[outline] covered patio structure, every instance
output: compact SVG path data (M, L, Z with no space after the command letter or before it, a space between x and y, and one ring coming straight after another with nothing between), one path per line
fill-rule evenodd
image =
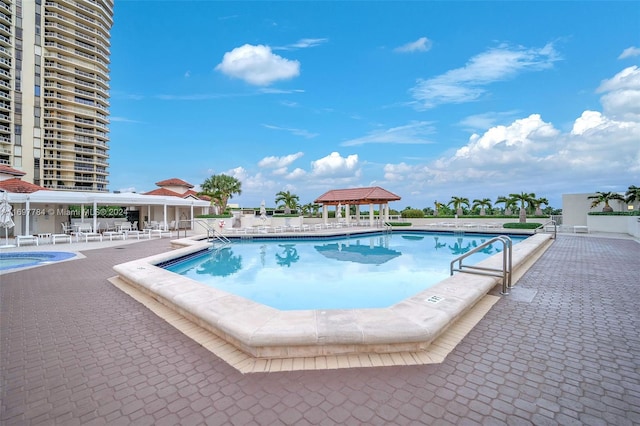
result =
M171 196L145 195L137 193L98 193L67 191L38 190L30 193L16 193L8 192L8 201L13 207L15 226L14 235L27 235L43 233L55 233L60 231L62 223L70 220L70 206L81 206L81 220L92 224L92 228L96 230L99 220L98 210L103 207L120 207L127 211L124 213L138 212L140 219L155 219L166 227L170 220L178 221L183 220L193 221L194 216L208 210L210 202L191 198L182 198Z
M386 190L380 187L362 187L360 188L338 189L331 190L318 197L314 202L323 206L322 215L325 225L328 221L328 216L329 206L335 206L336 212L336 217L339 217L341 208L344 207L347 213L343 216L346 224L351 224L350 206L355 204L355 221L360 222L360 205L369 205L369 213L368 226L375 226L374 205L379 204L379 220L383 223L389 221L389 202L394 201L399 201L401 197Z

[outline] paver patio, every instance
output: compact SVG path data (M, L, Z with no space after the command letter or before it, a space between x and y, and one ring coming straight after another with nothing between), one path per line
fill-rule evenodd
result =
M526 274L509 296L503 296L441 364L272 373L241 374L108 282L114 264L171 249L168 238L84 251L86 258L0 275L0 321L1 425L57 424L252 425L302 424L326 425L451 424L556 424L627 425L640 424L640 244L635 240L559 235L557 241Z

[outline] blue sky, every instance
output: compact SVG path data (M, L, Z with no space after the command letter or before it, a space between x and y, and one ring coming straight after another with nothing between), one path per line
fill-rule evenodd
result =
M291 191L307 204L330 189L378 185L402 197L392 208L425 208L459 195L473 200L530 191L560 209L562 193L621 191L640 183L640 3L630 1L448 2L227 1L116 1L112 31L110 190L146 192L156 188L155 182L176 177L198 186L209 176L222 173L234 176L242 182L242 194L229 200L244 207L259 206L262 199L272 207L277 191Z

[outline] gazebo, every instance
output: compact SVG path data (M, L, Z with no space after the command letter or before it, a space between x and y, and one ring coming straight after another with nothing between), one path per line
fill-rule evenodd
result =
M359 221L360 213L360 205L369 205L369 225L374 227L374 205L379 204L380 219L384 222L388 221L389 217L389 208L388 203L392 201L399 201L401 197L386 190L380 187L362 187L360 188L338 189L331 190L318 197L314 202L323 205L323 219L326 224L328 217L328 206L335 206L337 213L343 205L348 213L351 205L355 205L356 209L356 217ZM350 222L350 214L346 214L345 218L346 224Z

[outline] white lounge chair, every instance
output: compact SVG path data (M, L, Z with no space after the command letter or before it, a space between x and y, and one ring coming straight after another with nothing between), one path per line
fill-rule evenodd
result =
M93 240L97 239L102 242L102 235L98 232L94 232L90 224L83 224L78 228L78 232L76 234L76 241L80 241L81 238L85 240L85 242L89 242L89 240ZM99 229L99 221L96 226L96 229Z

